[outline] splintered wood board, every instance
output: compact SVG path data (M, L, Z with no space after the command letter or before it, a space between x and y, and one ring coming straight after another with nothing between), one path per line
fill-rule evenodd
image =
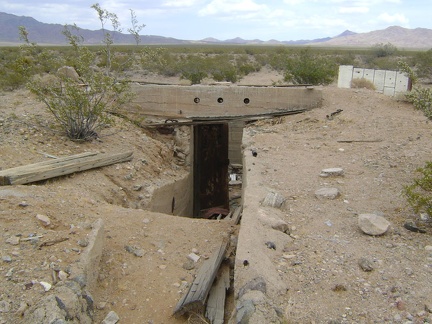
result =
M50 160L28 165L21 166L0 171L0 185L12 185L25 184L65 175L90 169L128 161L132 159L133 151L114 154L104 154L89 152L79 154Z

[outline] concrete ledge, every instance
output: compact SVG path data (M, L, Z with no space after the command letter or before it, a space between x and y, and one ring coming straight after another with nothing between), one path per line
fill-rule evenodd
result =
M91 324L93 321L93 307L94 301L90 292L95 288L96 283L99 272L98 270L104 242L104 222L99 218L93 225L93 228L88 237L89 244L82 254L79 262L71 268L71 279L56 284L50 293L43 298L25 312L21 322L25 324L42 323L52 323Z
M103 248L104 242L104 223L102 219L98 219L92 226L93 228L91 232L88 237L89 243L84 251L81 255L80 261L74 266L72 267L71 276L72 280L78 282L82 288L86 287L87 291L88 290L92 292L96 284L99 272L98 270Z
M280 209L264 205L263 203L270 190L261 184L259 157L253 157L250 153L250 148L246 145L244 152L249 154L244 154L243 173L243 212L236 253L234 282L235 308L229 323L261 323L280 322L282 314L279 307L274 301L282 300L288 289L286 283L282 281L275 264L275 260L280 257L283 247L291 243L293 239L289 235L289 231L283 232L275 223L283 222L284 213Z

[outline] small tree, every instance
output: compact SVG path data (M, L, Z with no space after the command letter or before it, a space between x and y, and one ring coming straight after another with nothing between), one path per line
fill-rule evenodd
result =
M335 62L323 56L312 54L309 49L304 49L300 51L299 55L287 59L286 67L284 76L284 80L296 84L308 84L317 85L321 84L326 85L332 83L337 74L337 66Z
M47 108L53 115L69 138L80 141L90 140L98 136L98 132L113 121L109 113L116 110L123 104L131 100L132 94L129 84L125 78L120 78L120 75L112 71L115 57L112 52L113 36L105 30L106 19L110 20L115 31L119 30L119 24L116 15L100 8L99 3L92 6L97 12L102 25L104 37L106 64L101 70L96 67L96 53L88 48L82 45L83 38L72 31L79 29L75 26L66 26L63 32L73 49L73 54L69 60L76 72L77 78L65 73L59 73L55 76L50 78L39 76L34 78L28 83L28 87ZM134 36L138 43L137 33L141 29L137 25L135 17L132 13Z

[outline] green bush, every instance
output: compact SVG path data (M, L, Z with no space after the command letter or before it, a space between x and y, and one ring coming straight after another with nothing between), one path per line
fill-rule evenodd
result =
M432 49L429 50L425 52L421 52L419 53L414 57L416 71L419 77L431 79L432 77Z
M416 169L420 176L421 177L414 179L412 184L404 187L404 193L410 206L413 208L416 213L424 212L431 216L432 216L432 162L427 162L423 168Z
M408 101L412 103L415 108L421 110L428 119L432 119L432 89L416 86L410 91L405 96ZM418 80L418 76L410 66L404 61L400 61L398 64L400 72L405 74L406 76L410 78L413 85L416 85Z
M432 89L428 88L424 88L416 87L410 92L406 95L407 100L412 103L415 108L421 110L425 115L428 119L432 119Z
M381 43L380 43L373 45L373 52L376 57L384 57L391 56L397 53L398 50L397 47L390 43L385 44Z
M327 85L334 81L337 74L338 65L334 61L322 55L314 54L308 49L302 49L298 55L289 58L288 57L284 76L284 80L296 84Z

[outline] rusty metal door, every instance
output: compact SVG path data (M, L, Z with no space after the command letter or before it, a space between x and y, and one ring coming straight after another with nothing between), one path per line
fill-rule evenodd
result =
M194 126L194 217L200 217L207 209L217 207L228 209L229 205L228 178L228 124L204 124Z

